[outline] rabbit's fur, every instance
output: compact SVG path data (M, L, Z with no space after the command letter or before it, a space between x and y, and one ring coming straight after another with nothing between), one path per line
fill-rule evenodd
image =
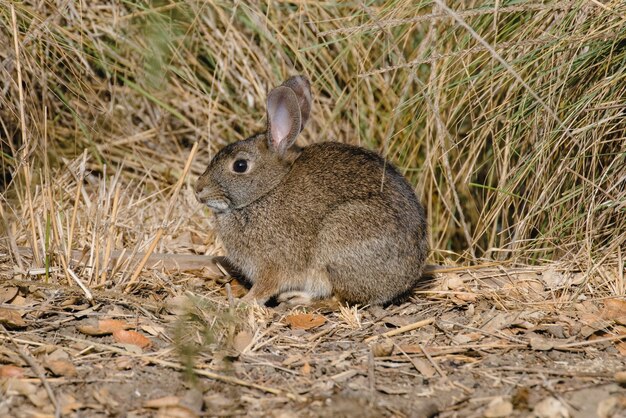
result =
M223 148L213 159L196 184L196 195L199 201L213 209L218 233L227 252L227 262L253 284L245 299L265 303L270 297L280 295L297 301L335 296L341 301L360 304L386 304L411 291L420 278L428 251L427 228L424 211L408 182L388 163L374 153L362 148L335 142L323 142L300 148L293 143L309 117L311 102L310 83L303 77L297 75L271 91L268 97L268 126L266 131Z

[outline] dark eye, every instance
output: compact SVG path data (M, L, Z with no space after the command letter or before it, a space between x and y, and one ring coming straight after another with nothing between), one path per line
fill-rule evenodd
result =
M233 164L233 171L237 173L244 173L247 171L248 167L248 163L246 160L242 159L237 159Z

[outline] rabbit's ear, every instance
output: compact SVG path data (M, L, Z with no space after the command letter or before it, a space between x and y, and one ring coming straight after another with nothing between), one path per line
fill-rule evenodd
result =
M311 108L312 98L310 87L310 84L307 78L303 76L293 76L285 81L282 85L288 87L293 90L297 97L301 115L301 122L300 131L303 129L309 117Z
M268 127L267 134L270 147L282 155L295 141L301 129L301 113L300 108L296 94L293 89L285 86L280 86L275 88L269 93L267 101L267 113Z

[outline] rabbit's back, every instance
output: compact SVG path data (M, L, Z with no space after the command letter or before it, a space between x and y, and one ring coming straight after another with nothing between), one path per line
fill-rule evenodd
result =
M317 268L326 271L335 293L340 299L356 303L386 303L410 291L421 276L422 270L428 251L425 214L410 185L392 166L377 155L364 149L344 144L330 142L312 145L306 148L293 166L282 192L290 196L289 201L301 207L301 219L312 228L310 253ZM301 190L307 190L307 196L302 196Z

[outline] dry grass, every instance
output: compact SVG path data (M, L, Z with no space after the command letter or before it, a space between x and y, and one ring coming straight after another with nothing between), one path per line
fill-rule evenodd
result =
M547 4L516 2L455 4L456 13L440 2L387 1L372 5L329 2L249 4L161 3L81 6L73 3L48 1L40 3L1 3L2 125L3 216L18 244L37 247L40 259L47 251L46 240L55 247L113 243L126 249L145 244L161 225L174 236L197 208L169 217L153 204L170 199L175 184L182 180L182 198L187 205L189 186L217 148L263 127L263 102L267 89L295 71L311 77L316 97L311 124L303 141L340 140L377 149L398 165L411 180L428 208L435 260L481 258L539 263L548 260L567 260L586 270L615 259L626 238L626 152L624 107L626 55L623 2L560 1ZM180 179L194 143L200 144L189 178ZM132 229L120 224L117 219L134 220ZM121 188L116 207L113 203L116 187ZM88 212L87 220L74 219Z

